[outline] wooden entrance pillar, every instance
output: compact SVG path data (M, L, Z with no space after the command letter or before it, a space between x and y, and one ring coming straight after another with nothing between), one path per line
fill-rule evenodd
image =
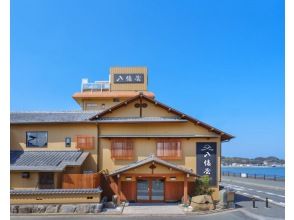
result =
M188 204L188 183L187 179L189 176L189 174L185 174L187 175L184 175L184 204Z
M120 174L118 174L117 177L118 181L117 194L118 197L117 200L120 205L121 199L121 181Z

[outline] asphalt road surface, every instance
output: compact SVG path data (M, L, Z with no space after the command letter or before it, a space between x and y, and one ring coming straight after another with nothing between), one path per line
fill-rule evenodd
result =
M188 215L184 216L128 216L124 215L114 216L90 215L78 216L28 216L11 217L12 220L72 220L108 220L196 220L194 219L201 220L216 220L214 219L221 220L248 220L259 219L257 218L252 218L245 213L241 211L228 211L228 212L216 214L212 214L203 216ZM269 218L263 218L265 219L272 220Z
M223 177L221 184L223 186L226 188L231 189L237 193L237 194L245 196L251 198L256 198L254 199L265 201L267 197L270 204L271 203L280 206L285 207L285 189L281 184L280 182L276 182L276 186L274 181L270 181L264 180L260 181L248 180L245 178L227 177Z

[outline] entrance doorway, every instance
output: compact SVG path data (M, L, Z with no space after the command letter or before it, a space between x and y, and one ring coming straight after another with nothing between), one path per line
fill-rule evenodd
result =
M164 179L154 178L139 178L141 179L137 179L137 201L142 202L160 202L164 201Z

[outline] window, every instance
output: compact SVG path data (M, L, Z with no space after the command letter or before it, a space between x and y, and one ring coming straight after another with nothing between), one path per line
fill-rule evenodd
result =
M179 140L171 139L165 139L163 140L158 140L157 143L157 156L163 159L181 159L182 155L181 147L181 143Z
M83 150L89 150L94 149L94 137L92 136L78 135L77 138L77 143L76 148Z
M30 132L26 132L26 146L29 147L47 147L48 141L48 132L44 131L28 131Z
M71 137L66 137L65 140L65 147L71 147Z
M112 140L111 147L111 158L114 159L128 160L133 159L133 142L129 139L114 139L116 140Z
M40 173L39 174L39 184L38 184L40 189L53 189L54 187L54 173L48 172L42 172Z

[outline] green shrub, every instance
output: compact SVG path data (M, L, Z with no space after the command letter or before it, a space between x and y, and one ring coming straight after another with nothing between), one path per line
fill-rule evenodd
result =
M213 195L211 194L215 191L209 188L209 176L207 175L205 175L199 178L196 178L195 184L195 188L194 192L192 196L205 195Z

